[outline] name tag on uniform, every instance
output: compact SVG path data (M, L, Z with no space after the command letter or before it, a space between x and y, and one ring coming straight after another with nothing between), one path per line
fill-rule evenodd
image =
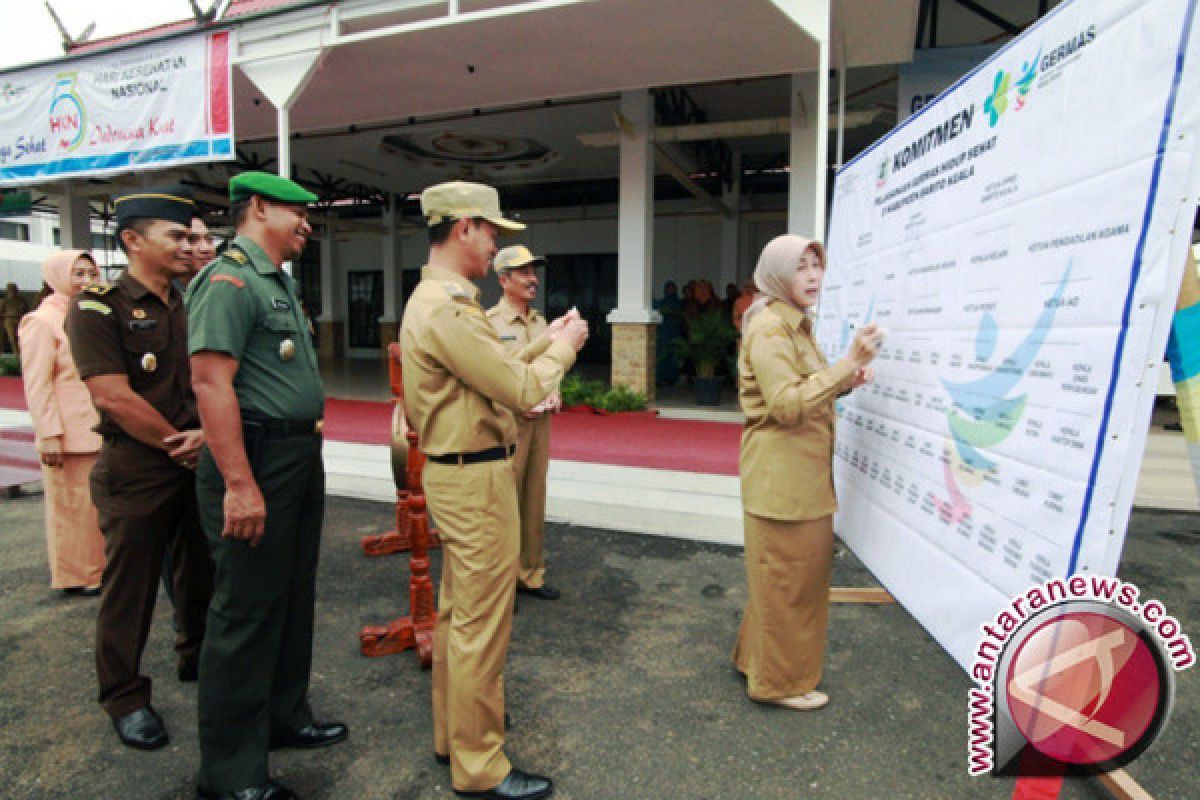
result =
M504 335L500 337L501 341L517 341L517 335Z
M274 297L271 302L273 310L280 311L287 311L292 309L289 303L283 300Z
M129 329L133 332L144 332L153 330L157 327L158 321L154 319L133 319L129 321Z

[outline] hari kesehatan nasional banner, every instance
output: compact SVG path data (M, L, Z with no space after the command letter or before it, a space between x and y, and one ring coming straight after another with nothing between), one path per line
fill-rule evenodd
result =
M159 168L176 164L234 159L229 33L222 32L175 38L0 75L0 185L18 185L49 179Z

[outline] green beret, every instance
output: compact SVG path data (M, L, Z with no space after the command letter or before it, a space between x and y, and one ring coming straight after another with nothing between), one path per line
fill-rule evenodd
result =
M175 184L143 188L114 198L115 213L118 230L125 229L133 219L160 219L188 226L193 218L200 213L190 189L184 185Z
M247 171L239 174L230 180L229 187L230 202L238 202L246 199L253 195L259 195L280 202L292 204L306 205L317 202L318 196L291 180L275 174L258 171Z

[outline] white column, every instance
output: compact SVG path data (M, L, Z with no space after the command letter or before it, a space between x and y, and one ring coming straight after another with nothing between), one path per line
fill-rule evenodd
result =
M324 237L320 241L320 286L321 312L319 320L324 321L331 321L339 318L335 308L337 297L334 269L335 234L333 229L330 225Z
M398 198L389 194L389 204L382 212L382 220L385 230L383 236L381 258L383 274L384 311L378 322L396 322L400 281L396 223Z
M67 181L64 185L64 190L59 207L61 246L65 249L76 249L91 250L91 233L90 206L88 198L75 192L75 182Z
M278 173L285 178L291 178L289 112L316 69L322 50L316 49L240 63L241 69L277 110Z
M653 103L649 90L622 92L619 106L621 114L618 228L618 269L617 306L608 316L609 323L647 323L660 321L659 315L652 311L652 266L654 211Z
M732 182L728 189L723 189L722 201L732 212L731 216L722 218L721 243L721 261L719 293L723 298L725 285L729 283L740 284L739 272L741 215L740 210L742 167L742 159L740 151L733 149L731 166Z
M277 137L278 175L290 179L291 175L290 135L289 120L289 106L277 108Z
M821 43L821 68L814 72L792 75L792 124L790 138L790 165L787 228L788 232L824 240L825 230L825 207L828 151L828 94L827 46Z

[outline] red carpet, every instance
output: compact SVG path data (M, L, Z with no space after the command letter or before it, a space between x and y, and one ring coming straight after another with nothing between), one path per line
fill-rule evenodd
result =
M595 463L724 475L738 475L738 453L742 426L732 423L663 419L651 413L616 414L604 416L580 413L561 413L552 419L551 458ZM336 441L383 445L389 442L392 408L391 403L329 398L326 403L325 436ZM20 378L0 376L0 408L26 409Z
M4 376L0 378L0 408L9 409L27 410L22 383L20 377Z

